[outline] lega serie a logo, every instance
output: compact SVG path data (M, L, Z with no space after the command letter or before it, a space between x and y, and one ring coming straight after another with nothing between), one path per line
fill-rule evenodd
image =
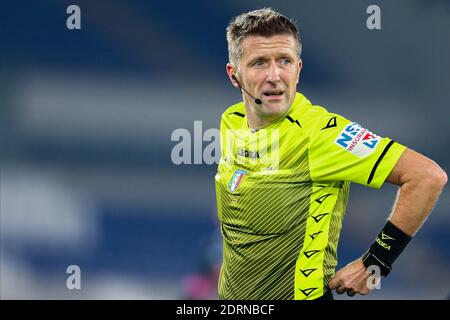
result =
M228 184L228 188L233 192L238 188L242 181L244 177L247 173L247 171L238 169L240 170L238 170L235 171Z
M358 123L353 122L345 127L338 136L334 143L343 148L353 154L359 157L364 157L368 155L374 151L378 145L381 137L360 126Z

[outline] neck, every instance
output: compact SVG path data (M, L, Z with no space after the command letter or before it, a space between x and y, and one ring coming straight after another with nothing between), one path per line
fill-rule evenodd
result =
M276 122L285 116L285 114L279 115L275 115L271 117L261 117L257 115L253 112L249 110L247 110L247 120L248 126L250 130L255 131L263 128L268 126L273 123Z

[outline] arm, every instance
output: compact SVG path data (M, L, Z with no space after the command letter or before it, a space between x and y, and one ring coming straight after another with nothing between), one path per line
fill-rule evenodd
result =
M436 163L424 156L410 149L406 149L392 170L386 181L387 181L400 187L394 207L390 217L390 222L406 234L412 236L417 232L431 211L447 181L447 175ZM366 294L370 291L367 287L367 280L370 275L362 262L361 257L338 271L333 279L329 282L329 287L336 290L339 295L346 292L350 297L357 293Z
M390 217L390 221L408 235L414 235L419 229L433 208L443 188L447 182L447 175L435 162L420 154L408 148L401 157L391 173L388 177L387 181L400 187L395 205L392 213Z

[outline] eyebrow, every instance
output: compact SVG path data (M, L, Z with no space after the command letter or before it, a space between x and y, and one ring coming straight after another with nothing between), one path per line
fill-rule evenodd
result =
M287 52L277 52L276 55L277 58L285 58L283 57L291 58L291 59L296 57L292 54ZM270 60L267 56L259 55L260 56L255 56L255 57L250 59L249 61L249 65L250 64L258 60L262 60L265 61Z

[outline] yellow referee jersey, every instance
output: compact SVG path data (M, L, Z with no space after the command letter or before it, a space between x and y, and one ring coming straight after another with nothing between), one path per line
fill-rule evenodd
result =
M249 131L243 102L232 106L224 112L221 121L221 158L215 179L218 212L223 240L223 261L219 282L219 299L316 299L323 295L337 265L337 246L347 203L350 181L376 188L381 187L405 148L388 138L383 138L337 114L330 113L322 107L313 105L302 94L297 93L294 101L287 114L275 123L255 132Z

